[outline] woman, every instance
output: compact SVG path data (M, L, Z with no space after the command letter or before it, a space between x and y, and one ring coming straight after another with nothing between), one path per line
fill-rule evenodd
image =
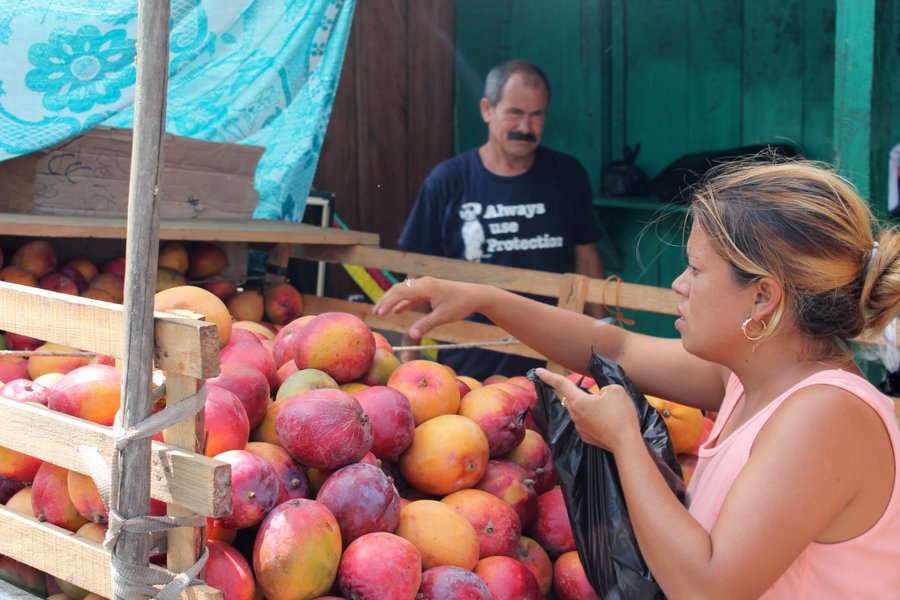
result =
M867 331L881 331L900 311L900 237L894 228L879 231L866 205L848 183L823 166L799 162L730 164L714 170L691 200L692 227L687 246L687 268L672 284L679 296L676 340L649 337L592 321L589 317L530 301L493 287L424 278L395 285L374 307L376 315L402 311L417 302L430 301L433 311L412 325L409 332L416 339L438 325L478 312L550 359L576 372L585 370L592 349L619 363L643 392L720 414L689 484L686 508L673 496L654 465L641 437L633 405L620 386L607 386L597 395L586 394L565 378L540 368L536 374L562 398L584 440L614 453L635 532L645 561L668 598L816 598L900 598L900 438L891 401L863 378L852 357L848 341Z

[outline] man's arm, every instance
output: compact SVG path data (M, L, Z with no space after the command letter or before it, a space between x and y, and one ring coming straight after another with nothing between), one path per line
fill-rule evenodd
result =
M604 278L604 271L602 261L597 246L593 243L581 244L575 246L575 262L574 269L575 273L598 279ZM585 314L592 316L597 319L608 317L609 313L602 305L591 303L585 305L584 310Z

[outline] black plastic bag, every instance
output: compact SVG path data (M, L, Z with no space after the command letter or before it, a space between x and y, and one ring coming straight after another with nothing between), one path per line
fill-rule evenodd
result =
M636 158L640 151L640 143L638 143L633 150L626 145L623 150L625 159L610 162L603 167L601 188L604 196L638 196L648 194L650 189L648 177L641 169L634 164Z
M605 600L659 600L665 598L642 558L627 510L614 458L610 452L584 442L576 430L567 411L559 402L553 390L538 379L532 370L527 375L535 384L538 400L533 416L536 424L548 441L571 523L576 545L586 573L597 594ZM643 435L651 455L675 495L683 502L685 487L680 468L664 421L618 364L594 353L587 371L600 387L612 384L622 385L634 402Z
M789 144L769 144L767 145L751 145L735 148L686 154L673 161L654 177L650 185L651 189L663 202L688 203L694 188L703 178L707 171L719 164L739 159L751 159L761 161L769 161L788 158L804 158L799 148Z

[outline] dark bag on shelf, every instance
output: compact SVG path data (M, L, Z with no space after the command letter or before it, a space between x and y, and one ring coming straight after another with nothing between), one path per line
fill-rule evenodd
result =
M533 415L536 424L549 443L572 527L577 549L586 573L598 596L607 600L662 600L664 596L643 560L629 517L613 455L607 451L584 442L576 430L567 411L559 402L553 390L538 379L532 370L528 375L535 385L539 399ZM587 371L600 387L612 384L622 385L634 402L643 435L651 455L673 492L683 503L685 487L665 422L617 363L594 353Z
M602 195L607 196L634 196L645 195L649 193L649 181L646 174L633 163L641 150L640 142L632 149L627 146L624 147L624 159L611 162L604 166L602 173Z
M802 158L802 154L798 148L787 144L772 144L768 145L752 145L736 148L705 152L700 152L683 155L663 169L653 180L651 184L652 191L664 202L688 202L693 188L713 166L736 159L756 157L762 160L771 160L775 157L784 158Z

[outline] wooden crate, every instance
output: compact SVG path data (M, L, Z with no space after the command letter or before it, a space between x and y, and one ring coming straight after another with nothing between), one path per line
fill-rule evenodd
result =
M123 306L0 282L0 329L116 357L123 355ZM111 597L111 557L101 546L61 528L0 508L0 553L106 597ZM0 422L4 423L0 440L2 445L86 475L89 470L77 448L86 446L96 448L108 462L116 446L111 428L19 402L0 398ZM151 496L168 504L170 514L200 514L216 518L230 513L230 465L174 445L153 442L151 456ZM168 372L167 391L170 404L192 394L201 381L218 373L218 341L214 324L157 314L155 321L155 364ZM180 528L168 533L169 567L182 571L195 561L198 537L196 530ZM205 585L195 585L183 592L181 598L222 598L219 591ZM171 428L172 436L195 441L195 418Z

